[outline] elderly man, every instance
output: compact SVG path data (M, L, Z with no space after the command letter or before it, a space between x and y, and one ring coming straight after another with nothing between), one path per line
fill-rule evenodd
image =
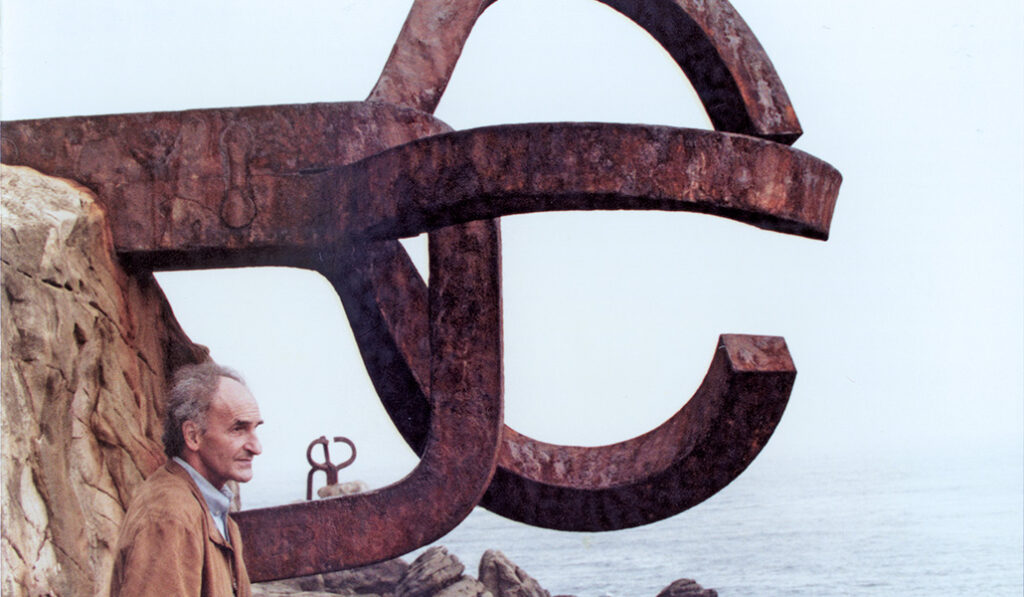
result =
M247 482L253 477L252 460L262 450L255 431L262 421L257 403L238 374L212 362L182 368L176 373L168 399L163 441L169 460L138 488L124 519L117 545L111 588L111 596L249 597L250 586L242 555L242 545L237 525L227 514L232 495L225 485L228 481Z

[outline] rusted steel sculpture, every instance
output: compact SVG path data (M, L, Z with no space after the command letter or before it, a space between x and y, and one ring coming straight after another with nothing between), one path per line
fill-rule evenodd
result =
M723 335L702 385L676 415L643 436L609 446L586 448L542 443L503 426L499 216L549 210L642 209L698 212L722 216L777 232L826 240L841 178L835 168L790 146L802 132L782 84L753 34L726 0L605 0L645 29L666 49L692 81L716 131L613 124L534 124L455 131L432 116L475 21L491 0L416 0L376 86L364 102L67 118L3 123L4 160L79 181L93 188L107 207L116 246L127 266L148 270L285 264L320 271L340 295L372 381L395 424L422 462L400 483L364 494L238 513L254 581L360 566L405 553L445 535L478 504L516 520L551 528L597 532L640 525L674 515L711 496L743 471L764 445L781 417L796 375L782 338ZM430 281L425 285L396 239L429 231Z
M350 465L355 461L357 453L354 443L348 438L339 436L333 438L335 443L343 443L350 447L350 457L337 465L330 460L329 443L324 435L311 442L307 449L307 460L312 468L307 477L307 485L306 500L312 500L313 479L316 472L320 471L325 473L327 485L336 485L338 481L338 471ZM321 445L324 453L324 462L318 462L314 460L312 453L316 445Z

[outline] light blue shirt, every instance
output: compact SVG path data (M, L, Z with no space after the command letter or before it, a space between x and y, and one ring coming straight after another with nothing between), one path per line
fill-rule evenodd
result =
M230 543L230 539L226 530L227 517L231 501L234 497L233 492L225 486L221 491L216 488L184 460L178 457L172 459L184 468L195 482L206 502L217 529L226 542Z

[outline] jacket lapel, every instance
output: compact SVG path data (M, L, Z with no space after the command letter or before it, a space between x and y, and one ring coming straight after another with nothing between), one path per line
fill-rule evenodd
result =
M194 481L186 470L173 460L169 460L167 466L168 470L188 483L192 495L200 506L205 516L203 518L204 532L210 541L219 547L227 550L233 552L232 546L225 539L221 534L213 520L213 518L205 499ZM234 534L231 540L235 540Z

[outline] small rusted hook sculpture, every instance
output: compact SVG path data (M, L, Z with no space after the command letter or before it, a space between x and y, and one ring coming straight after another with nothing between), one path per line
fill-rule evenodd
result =
M329 453L329 442L324 435L311 442L307 449L307 459L312 468L307 477L307 484L306 501L312 500L312 487L314 474L318 471L323 471L326 475L328 485L338 484L338 471L352 464L356 457L356 449L354 444L350 439L340 436L334 437L334 442L346 443L351 450L351 455L347 460L339 464L332 463ZM313 459L312 452L314 448L318 444L323 446L324 456L324 462L317 462Z

